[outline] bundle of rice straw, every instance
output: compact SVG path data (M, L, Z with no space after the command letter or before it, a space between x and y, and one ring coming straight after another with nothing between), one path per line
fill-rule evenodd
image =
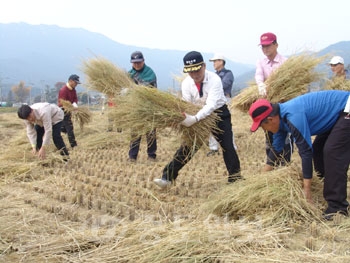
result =
M211 115L188 128L179 124L185 118L183 114L185 112L192 115L196 114L201 107L185 101L167 92L154 88L145 87L140 85L130 89L126 95L116 97L116 107L111 109L111 117L116 121L116 126L125 129L130 129L133 136L137 137L145 134L155 129L162 129L170 127L180 134L186 144L190 146L199 145L207 141L211 130L215 130L219 131L216 124L218 117L216 113L212 113Z
M123 88L127 88L134 87L135 85L134 81L131 79L125 70L119 68L107 59L103 58L95 58L87 60L83 61L82 71L86 74L87 78L87 86L89 89L97 91L105 94L110 97L114 97L120 94L120 92Z
M324 73L315 70L316 66L320 64L326 57L317 57L311 54L304 53L299 55L294 55L290 57L278 68L269 76L265 82L267 87L267 99L273 103L284 102L308 92L309 85L314 82L320 81L323 77ZM232 107L236 107L242 111L247 112L251 104L259 98L257 85L251 85L249 88L245 89L237 96L232 101Z
M335 77L330 80L326 81L323 87L324 90L341 90L350 91L350 80L346 79L345 79L342 77Z
M248 87L243 89L240 93L231 100L231 103L230 108L236 108L242 111L243 112L247 112L253 102L260 98L260 96L258 92L258 88L256 84L252 82L248 85Z
M84 125L91 122L92 116L92 114L88 108L82 106L77 108L78 107L74 107L69 101L65 100L61 100L61 102L65 112L71 113L74 121L78 122L81 130L83 130Z
M300 221L305 222L311 222L315 220L321 220L321 211L314 205L308 203L304 196L299 172L290 167L285 167L266 173L246 177L246 180L240 181L235 187L233 192L231 187L224 188L219 192L214 194L210 199L215 201L210 201L202 206L203 211L207 213L209 211L214 214L221 216L227 216L232 219L251 220L263 219L265 224L286 223ZM322 182L319 180L313 180L313 200L317 200L322 199Z

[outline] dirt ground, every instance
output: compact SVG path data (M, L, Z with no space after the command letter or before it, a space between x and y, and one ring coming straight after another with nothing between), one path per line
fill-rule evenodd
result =
M285 211L271 203L265 207L254 207L248 193L241 197L251 206L244 209L251 214L241 214L237 217L220 212L213 213L212 205L228 202L240 190L249 189L249 182L258 179L269 180L260 173L265 157L264 132L249 133L250 121L248 114L232 110L232 122L244 180L227 185L227 174L221 153L207 158L208 147L202 147L194 157L181 171L175 185L162 191L152 183L153 179L161 177L163 168L172 157L182 140L171 130L158 131L157 162L147 160L145 138L143 138L137 163L128 163L129 131L117 132L116 126L112 132L107 132L108 116L94 109L92 121L81 130L75 125L78 147L70 152L69 163L62 162L54 148L50 147L47 161L39 161L31 155L30 145L27 140L24 125L14 112L0 112L0 136L2 147L0 170L0 262L342 262L350 262L350 219L341 217L329 222L320 220L318 215L309 215L304 221L297 213L286 219L276 220L276 215ZM287 173L300 172L300 163L298 153L294 152L292 167L273 172L276 177L283 178ZM321 211L324 206L321 189L315 187L315 207ZM269 199L262 188L261 198ZM292 188L289 195L296 195ZM252 191L251 196L260 196ZM63 134L66 144L68 138Z

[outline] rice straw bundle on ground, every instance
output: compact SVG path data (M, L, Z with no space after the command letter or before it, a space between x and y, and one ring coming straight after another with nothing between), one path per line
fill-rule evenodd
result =
M345 79L342 77L336 77L329 80L324 84L323 89L326 90L341 90L350 91L350 80L346 79Z
M217 129L216 122L218 119L216 112L188 128L179 124L184 118L183 112L193 115L197 113L200 107L191 103L184 101L173 95L155 88L150 88L143 86L138 86L129 90L125 96L119 96L116 100L116 107L111 109L111 117L115 120L116 126L125 129L130 129L134 136L140 136L155 129L162 129L170 127L183 136L184 141L191 145L199 145L207 140L211 130Z
M65 112L71 113L74 121L78 122L81 130L83 130L84 125L91 122L92 116L92 114L88 108L84 107L74 107L71 103L71 102L65 100L61 100L62 106L63 107Z
M234 192L231 186L224 189L212 198L215 202L203 207L208 210L217 215L226 216L235 219L257 220L263 218L266 224L285 223L295 222L300 220L304 222L311 222L314 220L320 220L320 210L307 202L303 194L302 183L297 172L292 170L291 167L285 167L266 173L262 173L255 176L249 177L235 185ZM315 192L313 198L315 200L322 199L322 190L317 190L317 188L322 189L322 184L318 179L313 179L313 187Z
M83 62L82 71L86 74L87 78L87 86L89 89L97 91L106 94L110 97L113 97L120 94L120 91L124 88L129 88L135 86L134 81L129 77L128 73L124 70L119 68L107 59L103 58L93 58Z
M323 78L324 74L315 70L316 66L320 64L325 58L323 57L315 57L314 55L306 54L302 54L300 55L295 55L290 57L278 68L269 76L265 82L267 87L267 99L273 103L284 102L307 92L310 84L319 81ZM256 84L252 82L249 87L242 90L239 95L233 98L231 107L235 107L244 112L247 112L252 103L256 101L259 97L258 88Z

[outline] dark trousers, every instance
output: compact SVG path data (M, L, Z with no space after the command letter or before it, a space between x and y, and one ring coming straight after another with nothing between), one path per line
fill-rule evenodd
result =
M212 131L212 133L216 139L220 144L222 148L224 161L229 175L233 175L240 172L240 162L237 154L234 148L233 143L233 137L231 121L231 115L226 105L223 105L217 112L221 120L217 124L219 129L223 131L222 133L217 133L216 131ZM172 160L167 164L163 170L162 178L170 181L176 179L180 170L187 164L202 145L196 145L195 148L187 145L182 145L176 152Z
M154 130L146 134L147 146L147 153L149 158L155 159L156 157L157 144L156 135L156 130ZM130 142L129 157L131 159L135 159L136 161L138 154L139 150L141 141L141 136L140 136Z
M316 137L313 143L313 156L315 171L324 176L324 182L323 195L328 204L328 207L324 213L331 213L342 212L346 214L349 204L347 200L347 172L349 168L350 160L350 120L345 113L341 113L336 123L333 127L331 131L317 136Z
M55 145L58 150L60 150L60 154L63 155L69 155L68 151L61 135L61 130L62 122L60 122L52 126L52 137ZM39 150L42 146L43 141L43 137L45 133L44 127L38 126L40 125L35 125L35 129L37 133L37 150Z
M74 129L71 117L71 114L67 112L65 112L63 121L62 126L62 132L67 133L69 142L71 146L72 147L78 146L75 138Z
M269 161L269 156L273 151L272 147L273 141L273 133L268 131L265 131L266 147L266 154L267 158L266 163L272 166L277 166L281 165L284 166L291 162L291 154L292 156L294 146L293 145L293 141L291 135L289 134L285 141L285 144L282 153L280 154L279 155L274 163L270 160Z

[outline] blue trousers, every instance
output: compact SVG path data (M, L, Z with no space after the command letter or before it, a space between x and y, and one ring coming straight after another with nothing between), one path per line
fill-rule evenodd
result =
M156 130L154 130L146 134L147 146L147 153L149 158L155 159L156 157L157 144L156 135ZM140 136L130 142L129 157L130 159L134 159L136 160L138 155L141 141L141 136Z

